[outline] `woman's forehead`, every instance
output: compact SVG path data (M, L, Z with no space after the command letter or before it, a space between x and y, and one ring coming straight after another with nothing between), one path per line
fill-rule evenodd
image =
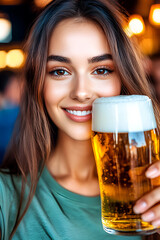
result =
M107 51L107 52L111 51L109 49L108 42L107 38L102 29L99 25L92 21L89 21L85 19L81 19L78 21L79 20L72 18L74 19L69 19L61 21L55 28L52 33L51 36L49 43L49 53L51 53L57 51L62 53L66 51L68 48L72 52L79 50L77 49L81 50L81 54L85 51L97 51L98 49L99 53L97 54L101 54Z

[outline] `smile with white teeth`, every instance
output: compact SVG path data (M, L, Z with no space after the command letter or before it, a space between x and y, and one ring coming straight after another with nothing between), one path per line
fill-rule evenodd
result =
M78 116L84 116L88 115L92 113L93 112L89 110L87 111L81 111L69 110L67 109L65 110L71 114Z

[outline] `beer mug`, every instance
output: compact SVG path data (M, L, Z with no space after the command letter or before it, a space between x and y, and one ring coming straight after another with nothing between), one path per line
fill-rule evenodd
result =
M133 207L136 201L145 194L160 184L160 178L149 179L145 176L145 172L150 165L159 159L159 135L156 123L151 100L147 96L135 95L129 96L120 96L96 99L93 104L92 115L92 141L93 149L96 161L98 175L100 188L101 199L102 221L103 227L106 232L113 234L125 235L144 234L150 234L156 231L155 227L149 223L142 220L140 215L135 214L133 211Z

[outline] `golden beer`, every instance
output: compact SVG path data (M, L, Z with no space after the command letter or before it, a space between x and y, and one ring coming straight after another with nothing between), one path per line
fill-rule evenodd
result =
M97 131L98 129L93 116L92 135L92 143L97 166L101 196L102 220L104 230L110 233L119 234L134 234L132 233L147 234L152 233L156 230L150 223L142 221L141 216L134 213L133 211L133 207L136 201L146 193L150 191L157 186L160 185L160 178L152 179L145 178L145 172L150 164L159 160L159 134L155 126L155 118L154 120L149 128L154 126L154 128L147 130L148 126L141 125L143 131L137 131L140 127L131 127L132 132L125 124L126 132L122 132L121 126L119 127L112 125L113 121L108 122L111 126L104 127L103 132ZM97 113L96 109L93 108L93 114ZM114 106L110 111L114 111ZM115 115L112 114L107 117L113 116ZM99 105L95 107L99 109ZM103 113L104 115L105 108L104 107ZM121 120L119 116L117 120ZM112 130L116 127L116 131ZM112 131L106 132L110 129ZM101 122L100 119L98 125ZM133 124L136 124L135 120Z

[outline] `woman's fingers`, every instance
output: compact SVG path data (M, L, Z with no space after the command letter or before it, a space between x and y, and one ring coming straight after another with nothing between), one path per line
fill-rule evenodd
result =
M146 194L140 199L138 200L133 208L134 212L137 214L141 214L142 220L146 222L149 222L156 227L160 227L160 186L157 187L150 192ZM148 168L145 174L147 178L149 178L153 179L160 176L160 161L157 161ZM160 230L157 231L159 234Z
M157 228L160 228L160 186L157 187L150 192L146 194L140 199L137 201L133 209L136 214L141 214L142 220L146 222L150 222L151 224ZM153 179L160 176L160 161L157 161L148 168L145 174L147 178L149 178ZM160 230L158 230L157 231L160 235Z
M142 198L137 201L133 209L135 213L140 214L144 213L156 204L160 203L160 186L158 186L158 187L154 189L150 192L144 195ZM146 177L151 178L153 178L152 179L157 177L160 176L160 161L157 161L148 168L145 174L146 174ZM159 216L160 218L160 209L157 209L158 212L157 213ZM150 214L150 219L151 217L151 212Z
M145 212L152 207L156 204L160 202L160 187L158 187L156 188L142 197L142 198L137 201L133 209L136 214L140 214ZM158 216L157 217L159 216L160 218L160 208L158 208L159 210L157 212Z
M142 213L142 217L141 215L143 221L148 222L150 222L157 227L158 226L160 226L160 220L159 222L160 218L160 213L159 215L160 210L160 206L158 203L158 205L145 212L143 215Z
M146 174L145 172L146 177L150 178L154 178L160 176L160 161L158 161L154 163L147 169Z

